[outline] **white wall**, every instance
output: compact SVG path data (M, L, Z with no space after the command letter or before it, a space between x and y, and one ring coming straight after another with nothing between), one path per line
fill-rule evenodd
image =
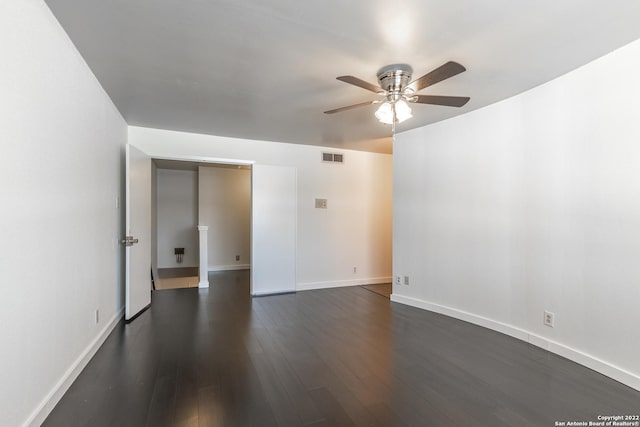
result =
M5 0L0 3L0 51L3 55L0 70L0 133L2 164L0 168L0 272L0 299L2 306L0 313L0 426L19 426L29 422L38 425L116 321L121 318L123 303L121 249L117 242L122 226L122 212L116 208L116 197L122 198L122 164L127 132L125 123L43 1L37 0ZM100 310L100 323L94 322L96 309Z
M329 150L344 152L345 164L321 163L321 147L263 141L255 141L136 127L129 127L129 142L155 158L192 158L229 159L295 167L298 171L297 277L298 290L315 288L390 281L391 268L391 155L345 150ZM314 209L314 198L328 198L328 209Z
M394 300L452 315L502 331L564 355L640 390L640 261L640 82L636 71L640 68L640 40L558 79L520 95L463 116L397 135L394 153L394 274L410 275L410 286L394 286ZM555 313L555 329L543 325L543 310Z
M156 186L157 220L157 250L158 268L197 267L199 263L198 234L197 228L198 204L198 176L197 171L165 169L158 168L156 175L157 182ZM177 263L174 248L184 247L185 251L182 264Z
M199 198L198 217L199 225L208 226L208 271L213 271L246 268L250 267L251 237L251 170L245 169L199 166ZM240 259L236 262L236 255L240 255Z

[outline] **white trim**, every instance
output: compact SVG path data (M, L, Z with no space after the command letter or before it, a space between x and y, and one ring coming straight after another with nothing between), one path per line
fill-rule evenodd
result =
M199 288L209 288L208 273L208 226L202 225L198 225L199 255L198 275L199 277Z
M520 328L494 320L457 309L415 298L399 295L391 294L391 301L438 313L494 330L526 342L559 355L598 372L634 389L640 391L640 376L591 355L557 342L545 338Z
M304 291L308 290L355 286L374 284L392 283L392 277L377 277L375 278L367 278L336 281L313 282L297 283L296 288L297 291Z
M105 326L100 332L71 365L40 403L32 412L23 425L24 427L31 426L35 427L41 425L49 414L99 349L109 335L124 316L124 306L116 312Z
M264 292L252 293L251 295L254 297L278 295L294 293L296 292L296 289L292 289L290 290L284 290L273 292Z
M238 264L234 265L223 265L209 266L208 269L209 272L216 271L240 270L246 270L251 268L251 264Z
M162 160L185 161L195 162L202 163L210 163L251 166L255 163L253 160L247 160L233 159L213 157L202 156L180 155L169 156L159 155L154 155L147 153L145 153L154 159Z

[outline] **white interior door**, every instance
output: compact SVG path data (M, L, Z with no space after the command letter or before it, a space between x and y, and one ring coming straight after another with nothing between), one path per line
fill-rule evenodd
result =
M251 291L252 295L261 295L296 291L296 242L297 196L297 173L295 168L278 166L254 165L252 169L252 252Z
M151 266L150 246L151 230L151 159L145 154L127 143L126 150L126 186L125 221L126 235L125 240L130 241L126 243L125 288L125 320L130 320L151 304L151 280L150 276Z

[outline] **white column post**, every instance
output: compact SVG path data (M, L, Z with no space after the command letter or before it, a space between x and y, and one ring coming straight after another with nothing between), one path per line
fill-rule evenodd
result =
M198 225L199 235L199 288L209 288L208 273L208 240L207 236L208 232L208 226L204 226Z

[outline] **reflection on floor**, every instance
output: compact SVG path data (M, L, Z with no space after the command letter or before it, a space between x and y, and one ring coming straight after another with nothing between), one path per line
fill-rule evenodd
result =
M198 273L198 267L183 267L181 268L164 268L158 269L158 278L156 281L156 290L161 290L198 287L199 280Z
M367 290L375 293L387 298L390 298L390 296L392 292L392 284L390 283L386 283L384 284L378 284L366 285L360 286L363 288Z

